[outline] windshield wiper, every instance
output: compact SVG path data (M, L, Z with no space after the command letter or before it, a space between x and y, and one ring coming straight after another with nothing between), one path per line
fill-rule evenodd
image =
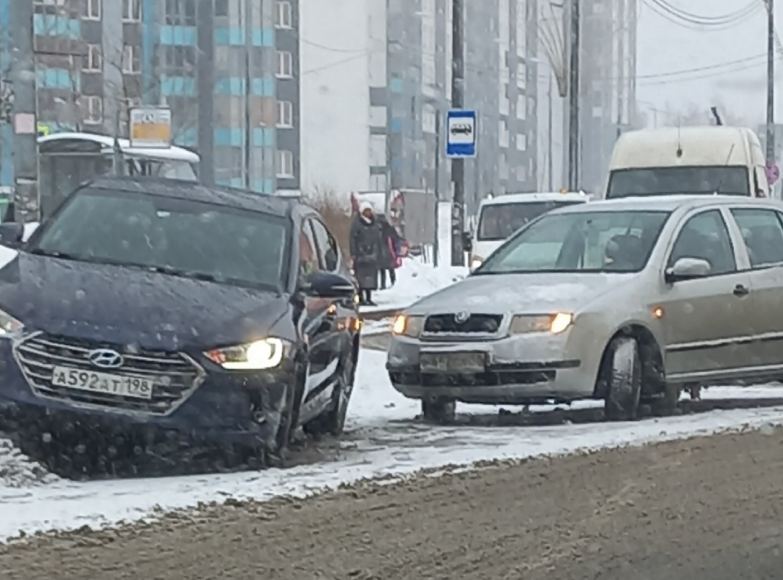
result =
M42 256L51 257L68 260L84 260L84 258L76 255L63 252L56 251L50 250L45 250L40 248L36 248L29 251L30 254Z
M126 265L143 268L153 272L205 281L214 282L219 282L220 280L216 276L201 272L196 272L163 266L128 264Z

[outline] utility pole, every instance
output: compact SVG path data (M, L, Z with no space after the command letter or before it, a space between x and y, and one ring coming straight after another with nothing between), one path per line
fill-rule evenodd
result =
M774 85L775 36L774 13L774 4L773 0L764 0L768 11L767 50L767 100L766 123L766 156L768 162L774 162L776 155L774 109L774 100L775 96Z
M243 138L244 160L243 158L244 173L243 178L244 188L248 191L253 191L253 181L251 177L252 144L251 115L251 105L250 105L252 90L250 43L252 42L252 15L249 3L245 0L244 5L244 10L240 10L240 23L244 28L245 35L244 40L245 91L244 92L244 117L243 121L244 127ZM266 144L262 142L262 147Z
M550 192L554 191L553 178L553 169L554 165L553 160L554 149L553 144L553 108L554 104L552 72L550 70L548 93L548 155L547 162L548 184L548 189Z
M440 249L439 238L439 217L440 189L440 168L441 146L441 111L438 107L436 114L435 125L435 133L436 141L434 167L435 174L434 185L435 208L434 215L435 232L433 248L433 265L437 268L439 264L439 253Z
M464 159L454 158L451 163L452 180L454 184L454 192L452 204L451 237L451 262L453 266L463 266L465 262L463 243L465 191L465 172ZM452 108L461 110L464 106L464 42L463 38L464 16L464 0L452 0Z
M579 187L580 167L579 168L580 138L579 99L580 91L580 53L581 45L580 34L581 30L580 5L580 0L571 0L571 16L570 20L571 28L569 98L569 124L568 147L568 187L570 191L578 191Z
M627 34L627 27L625 5L626 0L620 0L617 2L618 14L618 20L620 24L619 31L617 66L617 121L616 134L618 139L622 135L622 131L625 85L626 79L625 74L626 64L625 49Z

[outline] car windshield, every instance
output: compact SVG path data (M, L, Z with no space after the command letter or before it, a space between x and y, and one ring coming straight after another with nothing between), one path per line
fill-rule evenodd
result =
M285 278L288 229L285 220L278 216L181 199L161 197L136 193L131 194L86 188L75 194L27 249L32 253L52 255L75 260L137 267L183 276L239 285L280 288Z
M748 171L746 167L730 166L699 166L692 167L638 168L612 171L606 197L610 199L637 196L686 194L691 195L709 195L717 193L728 195L750 196Z
M583 202L577 201L551 201L516 203L490 204L483 207L479 220L478 230L476 240L481 241L498 241L507 239L517 230L546 212L562 207Z
M586 211L586 212L545 215L518 234L498 250L476 271L475 275L490 274L545 272L636 272L644 268L670 212L652 211Z

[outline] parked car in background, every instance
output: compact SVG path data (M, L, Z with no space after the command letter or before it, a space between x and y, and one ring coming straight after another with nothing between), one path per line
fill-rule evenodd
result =
M0 270L0 407L22 415L45 431L76 425L130 436L138 431L180 435L215 445L232 444L256 450L269 461L281 462L293 431L299 426L316 433L342 432L358 357L359 321L348 267L335 241L316 211L294 200L172 180L149 178L99 179L82 186L24 243L21 224L0 224L0 243L20 249L17 257Z
M483 261L517 230L546 212L570 205L584 203L590 198L582 193L527 193L525 194L507 194L482 200L479 208L477 224L474 234L467 240L468 250L471 254L470 265L471 271L480 266Z
M611 419L634 419L640 403L648 404L659 415L673 412L682 388L780 379L783 375L783 310L778 306L783 290L783 203L730 196L671 196L642 199L601 201L567 207L543 215L519 231L467 278L414 304L396 318L386 365L394 388L407 397L421 400L425 418L443 422L453 418L456 401L484 404L529 404L594 399L604 400L606 416Z
M622 134L615 144L610 163L606 185L601 197L608 199L639 196L684 194L703 195L721 194L754 197L772 197L765 167L766 162L758 136L753 130L745 127L705 126L701 127L672 127L632 131Z

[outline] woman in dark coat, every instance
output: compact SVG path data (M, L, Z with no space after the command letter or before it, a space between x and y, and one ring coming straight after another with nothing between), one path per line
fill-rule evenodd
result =
M386 284L387 272L389 277L390 287L396 282L396 269L398 266L398 249L401 244L401 239L395 228L390 224L384 215L380 215L377 219L381 232L384 249L382 260L379 271L380 277L380 290L385 290L387 286Z
M382 267L384 246L380 228L378 226L372 207L367 201L360 203L360 210L351 227L350 240L350 253L352 258L354 273L360 292L361 305L376 305L372 300L372 291L377 289L378 283L378 270Z

